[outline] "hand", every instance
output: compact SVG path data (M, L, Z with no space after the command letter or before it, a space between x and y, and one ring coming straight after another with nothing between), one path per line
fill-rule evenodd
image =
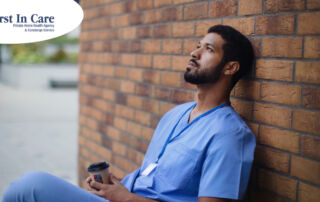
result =
M86 180L87 184L88 182L89 187L88 191L94 194L109 200L112 201L126 201L132 195L121 183L118 179L111 174L109 174L109 178L110 184L104 184L97 182L93 180L89 176Z

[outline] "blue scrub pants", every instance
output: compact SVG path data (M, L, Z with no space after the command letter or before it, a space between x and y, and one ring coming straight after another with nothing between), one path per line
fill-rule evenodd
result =
M2 202L105 202L108 201L91 193L83 189L50 174L38 171L33 171L26 174L16 181L12 182L7 190L3 196Z

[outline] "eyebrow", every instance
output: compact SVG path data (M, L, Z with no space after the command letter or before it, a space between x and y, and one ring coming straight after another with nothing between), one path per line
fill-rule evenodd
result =
M215 46L212 44L208 43L204 43L205 45L210 46L215 49ZM200 40L198 44L201 44L201 42Z

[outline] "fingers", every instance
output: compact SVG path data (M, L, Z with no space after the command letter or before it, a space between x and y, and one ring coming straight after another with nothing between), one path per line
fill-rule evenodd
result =
M85 183L91 184L89 183L93 180L92 179L91 177L87 177L85 181L87 182Z
M100 191L99 191L92 189L93 190L89 190L89 192L98 196L103 197L104 196L102 192Z
M95 189L100 190L104 187L104 184L97 182L93 180L91 180L90 184L89 182L90 187Z
M114 175L110 174L110 178L111 184L117 184L115 185L120 184L122 183L114 176Z

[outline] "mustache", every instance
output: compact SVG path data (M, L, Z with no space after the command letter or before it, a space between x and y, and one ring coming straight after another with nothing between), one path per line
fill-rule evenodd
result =
M190 62L192 62L198 67L199 66L198 62L194 59L190 59L189 63Z

